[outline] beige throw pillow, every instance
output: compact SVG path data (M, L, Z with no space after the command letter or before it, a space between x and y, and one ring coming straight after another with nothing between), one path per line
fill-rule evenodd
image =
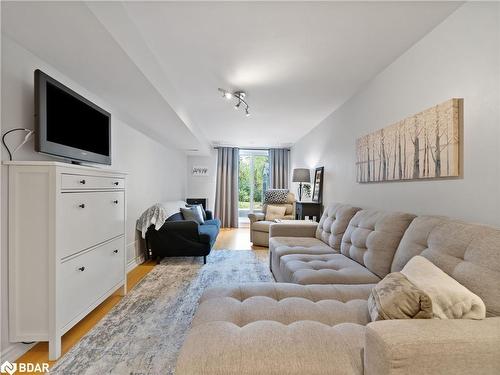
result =
M395 319L427 319L432 318L432 303L430 297L424 292L416 287L402 274L398 272L394 272L389 274L373 288L368 300L368 308L372 321Z
M273 220L282 218L285 216L286 208L287 207L281 206L268 205L266 209L266 213L265 218L266 221L273 221Z
M480 298L447 274L427 259L421 256L415 256L406 264L401 273L405 275L409 281L428 295L432 301L433 318L444 319L484 319L486 314L486 309L484 303Z

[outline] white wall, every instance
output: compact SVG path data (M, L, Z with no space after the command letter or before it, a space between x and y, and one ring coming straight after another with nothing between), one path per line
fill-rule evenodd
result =
M128 198L126 231L127 251L128 260L132 264L139 254L138 249L139 242L135 228L135 221L147 207L159 201L184 199L186 191L186 174L187 158L185 154L179 151L167 148L136 130L113 115L113 109L97 97L44 62L7 37L2 36L2 131L17 127L33 128L33 72L37 67L112 113L112 164L111 168L129 173L127 184L127 198ZM2 179L1 204L2 210L1 259L2 273L1 308L2 324L1 347L3 355L19 348L10 345L8 341L7 324L8 301L7 294L7 190L8 179L6 167L2 166ZM55 160L48 156L35 153L32 140L15 154L14 160ZM2 160L8 160L7 152L2 150ZM11 137L9 142L16 144L16 137Z
M376 77L359 92L292 147L292 167L306 167L325 166L325 203L334 201L347 202L364 207L372 207L411 212L419 214L440 214L500 226L500 7L499 3L466 3ZM355 141L357 137L378 129L453 97L464 98L464 178L457 180L424 181L361 184L355 183Z
M187 198L208 198L208 209L214 210L216 186L217 150L211 150L210 156L188 156L187 165ZM191 172L193 166L204 167L209 167L209 175L205 177L194 177Z

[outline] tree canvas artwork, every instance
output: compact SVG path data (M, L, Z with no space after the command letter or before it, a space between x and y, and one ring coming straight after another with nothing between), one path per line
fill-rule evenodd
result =
M357 157L357 183L421 179L458 177L459 173L462 111L463 99L451 99L443 103L430 108L387 127L374 132L357 139L356 145Z

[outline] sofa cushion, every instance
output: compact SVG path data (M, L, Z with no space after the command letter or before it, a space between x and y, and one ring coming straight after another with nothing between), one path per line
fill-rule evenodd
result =
M372 321L396 319L429 319L433 317L432 310L432 301L428 294L418 288L411 282L401 272L395 272L389 274L373 288L368 301L368 308Z
M334 203L328 206L324 211L316 230L316 238L321 240L339 252L343 234L346 230L351 219L360 208L354 207L346 204Z
M409 225L415 216L410 214L395 212L388 212L376 210L361 210L356 213L350 222L348 227L342 239L341 250L342 254L354 260L367 268L376 275L381 278L385 277L390 271L393 258L400 241Z
M208 238L206 237L207 235L209 239L209 243L212 247L215 242L219 231L219 228L215 225L209 225L205 224L203 225L199 225L198 232L199 230L200 238L202 240Z
M358 263L341 254L308 255L304 254L294 254L281 257L279 268L284 281L301 284L367 284L380 282L380 278Z
M307 374L344 374L363 374L363 352L366 327L358 324L344 323L332 327L318 322L310 321L301 321L288 325L272 321L258 321L242 327L222 320L193 327L186 339L179 355L175 372L178 375L204 374L208 375L237 374L259 374L263 375L280 374L300 375Z
M221 224L221 223L220 219L216 218L218 219L213 219L205 220L204 225L214 225L218 228L220 228Z
M323 254L330 254L335 253L333 249L329 247L324 247L320 246L316 247L284 246L282 246L277 248L269 254L270 258L270 267L275 277L278 282L285 281L289 281L281 276L279 265L281 257L286 255L295 254L310 254L314 255Z
M210 322L221 321L229 322L240 327L262 320L273 321L287 325L304 320L309 320L319 322L331 326L342 323L348 322L366 325L370 320L366 300L357 299L344 302L332 299L315 301L300 297L289 297L279 300L266 296L253 296L241 301L231 297L224 297L208 299L200 304L191 327Z
M473 224L447 218L432 216L420 216L413 221L406 232L396 253L392 266L393 271L400 271L413 256L420 254L434 264L472 292L479 296L486 304L486 316L500 316L500 229L490 227L485 225Z
M200 207L198 206L194 206L189 208L185 208L181 207L180 210L184 220L190 221L194 221L199 224L203 224L205 220L204 220L202 212Z
M329 299L334 299L343 302L355 299L362 299L367 300L373 286L364 284L358 285L302 285L286 283L271 283L257 282L255 283L249 283L225 286L212 287L205 290L200 299L200 303L210 299L225 297L231 297L240 301L256 296L264 296L269 297L277 301L280 301L286 298L298 297L307 299L314 302Z
M269 247L271 252L272 252L279 247L285 246L292 247L310 248L310 247L326 249L329 253L335 251L329 246L322 241L312 237L272 237L269 241Z

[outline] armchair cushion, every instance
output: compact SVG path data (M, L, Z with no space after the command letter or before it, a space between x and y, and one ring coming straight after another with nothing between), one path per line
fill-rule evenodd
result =
M272 221L276 219L282 219L284 216L286 211L286 207L283 206L269 205L268 204L265 216L265 220L268 221Z
M264 202L270 204L282 204L287 203L287 201L289 190L287 189L270 189L264 192Z

